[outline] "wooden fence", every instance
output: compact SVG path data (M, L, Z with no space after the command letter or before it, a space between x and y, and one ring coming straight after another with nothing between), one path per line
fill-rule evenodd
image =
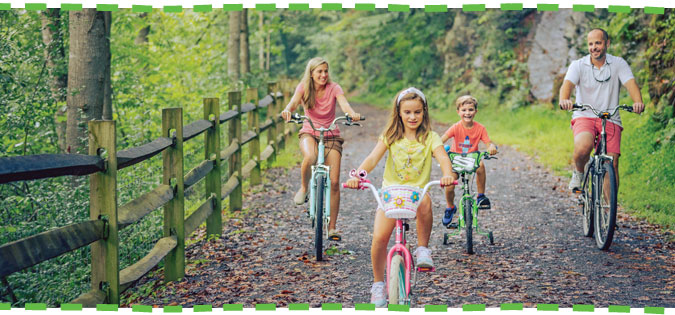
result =
M190 234L206 221L207 234L221 235L222 229L222 201L229 196L229 210L240 210L242 206L242 184L247 178L252 186L261 183L261 161L272 162L295 127L282 123L278 113L289 100L289 93L278 92L277 83L269 83L267 96L259 100L257 88L246 89L246 102L242 104L241 91L228 92L228 110L222 113L219 98L204 98L204 118L183 126L182 108L166 108L162 110L162 136L146 144L116 152L115 121L89 121L89 155L67 154L49 154L0 158L0 184L14 181L73 175L90 175L90 215L89 220L58 228L0 246L0 278L82 247L91 244L91 273L92 289L71 302L88 307L103 303L119 304L119 295L164 259L165 281L174 281L183 277L185 272L185 236ZM164 209L163 237L157 241L150 253L126 269L119 270L119 247L118 232L136 222L159 207ZM117 202L117 171L151 158L161 152L163 159L163 181L157 188L121 206ZM185 174L183 166L183 143L204 133L204 160ZM194 192L194 184L204 180L206 201L185 219L184 197ZM221 148L221 125L228 122L227 147ZM250 159L245 165L242 159L242 147L248 144ZM228 160L229 165L223 186L221 163ZM248 131L242 134L242 117L247 113ZM266 130L268 142L261 149L260 136ZM267 117L261 125L259 111L267 107Z

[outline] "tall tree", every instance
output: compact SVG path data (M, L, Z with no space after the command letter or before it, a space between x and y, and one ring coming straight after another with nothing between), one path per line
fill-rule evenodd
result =
M241 73L242 75L250 72L250 67L249 44L249 38L248 15L248 9L243 9L240 23L241 27L240 32L240 46L241 53L240 57L241 67Z
M66 148L66 111L63 105L66 100L65 90L67 86L67 74L64 63L65 59L65 51L61 23L61 18L60 9L49 9L41 12L42 38L44 45L44 53L47 70L50 78L50 86L52 97L57 106L54 118L58 144L60 152L64 152Z
M264 16L262 11L259 11L259 30L258 34L260 35L259 58L259 66L261 71L265 71L265 53L264 55L265 47L265 43L264 22Z
M80 11L70 11L69 18L70 47L69 52L67 106L66 151L70 153L82 153L86 147L86 135L87 121L102 118L106 92L106 75L109 76L110 52L109 42L106 36L109 31L110 12L99 12L94 9L87 8Z
M229 29L228 52L228 75L233 82L239 81L240 69L240 28L241 30L240 22L241 12L233 11L229 13Z

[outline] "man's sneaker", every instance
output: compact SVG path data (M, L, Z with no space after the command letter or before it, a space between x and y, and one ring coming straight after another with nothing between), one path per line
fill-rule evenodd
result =
M449 226L452 221L454 215L456 211L456 206L451 207L453 208L446 208L445 211L444 216L442 220L443 225L447 227L448 226Z
M433 261L431 257L431 253L432 251L426 247L420 246L415 250L415 254L417 258L417 267L426 268L433 268Z
M583 177L583 173L578 171L574 170L568 188L573 191L576 189L580 189L581 187L581 181Z
M379 308L386 307L387 305L387 297L385 285L385 282L377 282L372 284L371 291L371 298L370 302L375 305L375 307Z
M483 210L489 210L491 207L490 201L485 194L479 194L477 198L478 209Z

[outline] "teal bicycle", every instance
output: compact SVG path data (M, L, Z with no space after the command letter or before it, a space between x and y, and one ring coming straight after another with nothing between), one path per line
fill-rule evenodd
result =
M288 122L302 124L306 119L312 129L320 133L318 147L318 152L316 164L311 166L311 176L309 186L310 191L309 196L309 207L308 214L315 233L314 238L315 255L317 261L323 260L323 245L324 235L328 234L327 230L330 222L330 193L330 167L324 164L325 160L325 156L324 133L336 129L336 123L344 119L343 125L352 126L361 126L358 123L352 122L352 118L348 115L338 117L327 127L322 127L316 128L309 117L294 113ZM365 120L365 117L361 115L360 120Z
M449 152L449 146L445 146L452 163L452 170L460 175L462 184L461 188L463 193L458 206L459 217L456 231L444 234L443 244L448 246L450 238L461 233L462 228L465 228L466 242L466 251L469 255L474 253L473 246L473 231L487 237L490 245L494 244L493 234L492 231L483 231L479 228L478 221L478 212L479 208L475 194L471 192L471 183L475 175L476 170L479 168L481 159L496 159L496 157L490 156L488 152L459 153Z

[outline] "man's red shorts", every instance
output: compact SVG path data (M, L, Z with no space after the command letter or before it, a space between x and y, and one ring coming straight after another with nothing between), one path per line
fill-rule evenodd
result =
M599 139L602 129L602 119L596 118L579 117L572 120L571 123L571 128L573 131L574 136L582 132L588 132L596 137L596 144ZM613 153L620 154L620 147L622 127L609 121L607 121L605 130L607 135L607 153Z

